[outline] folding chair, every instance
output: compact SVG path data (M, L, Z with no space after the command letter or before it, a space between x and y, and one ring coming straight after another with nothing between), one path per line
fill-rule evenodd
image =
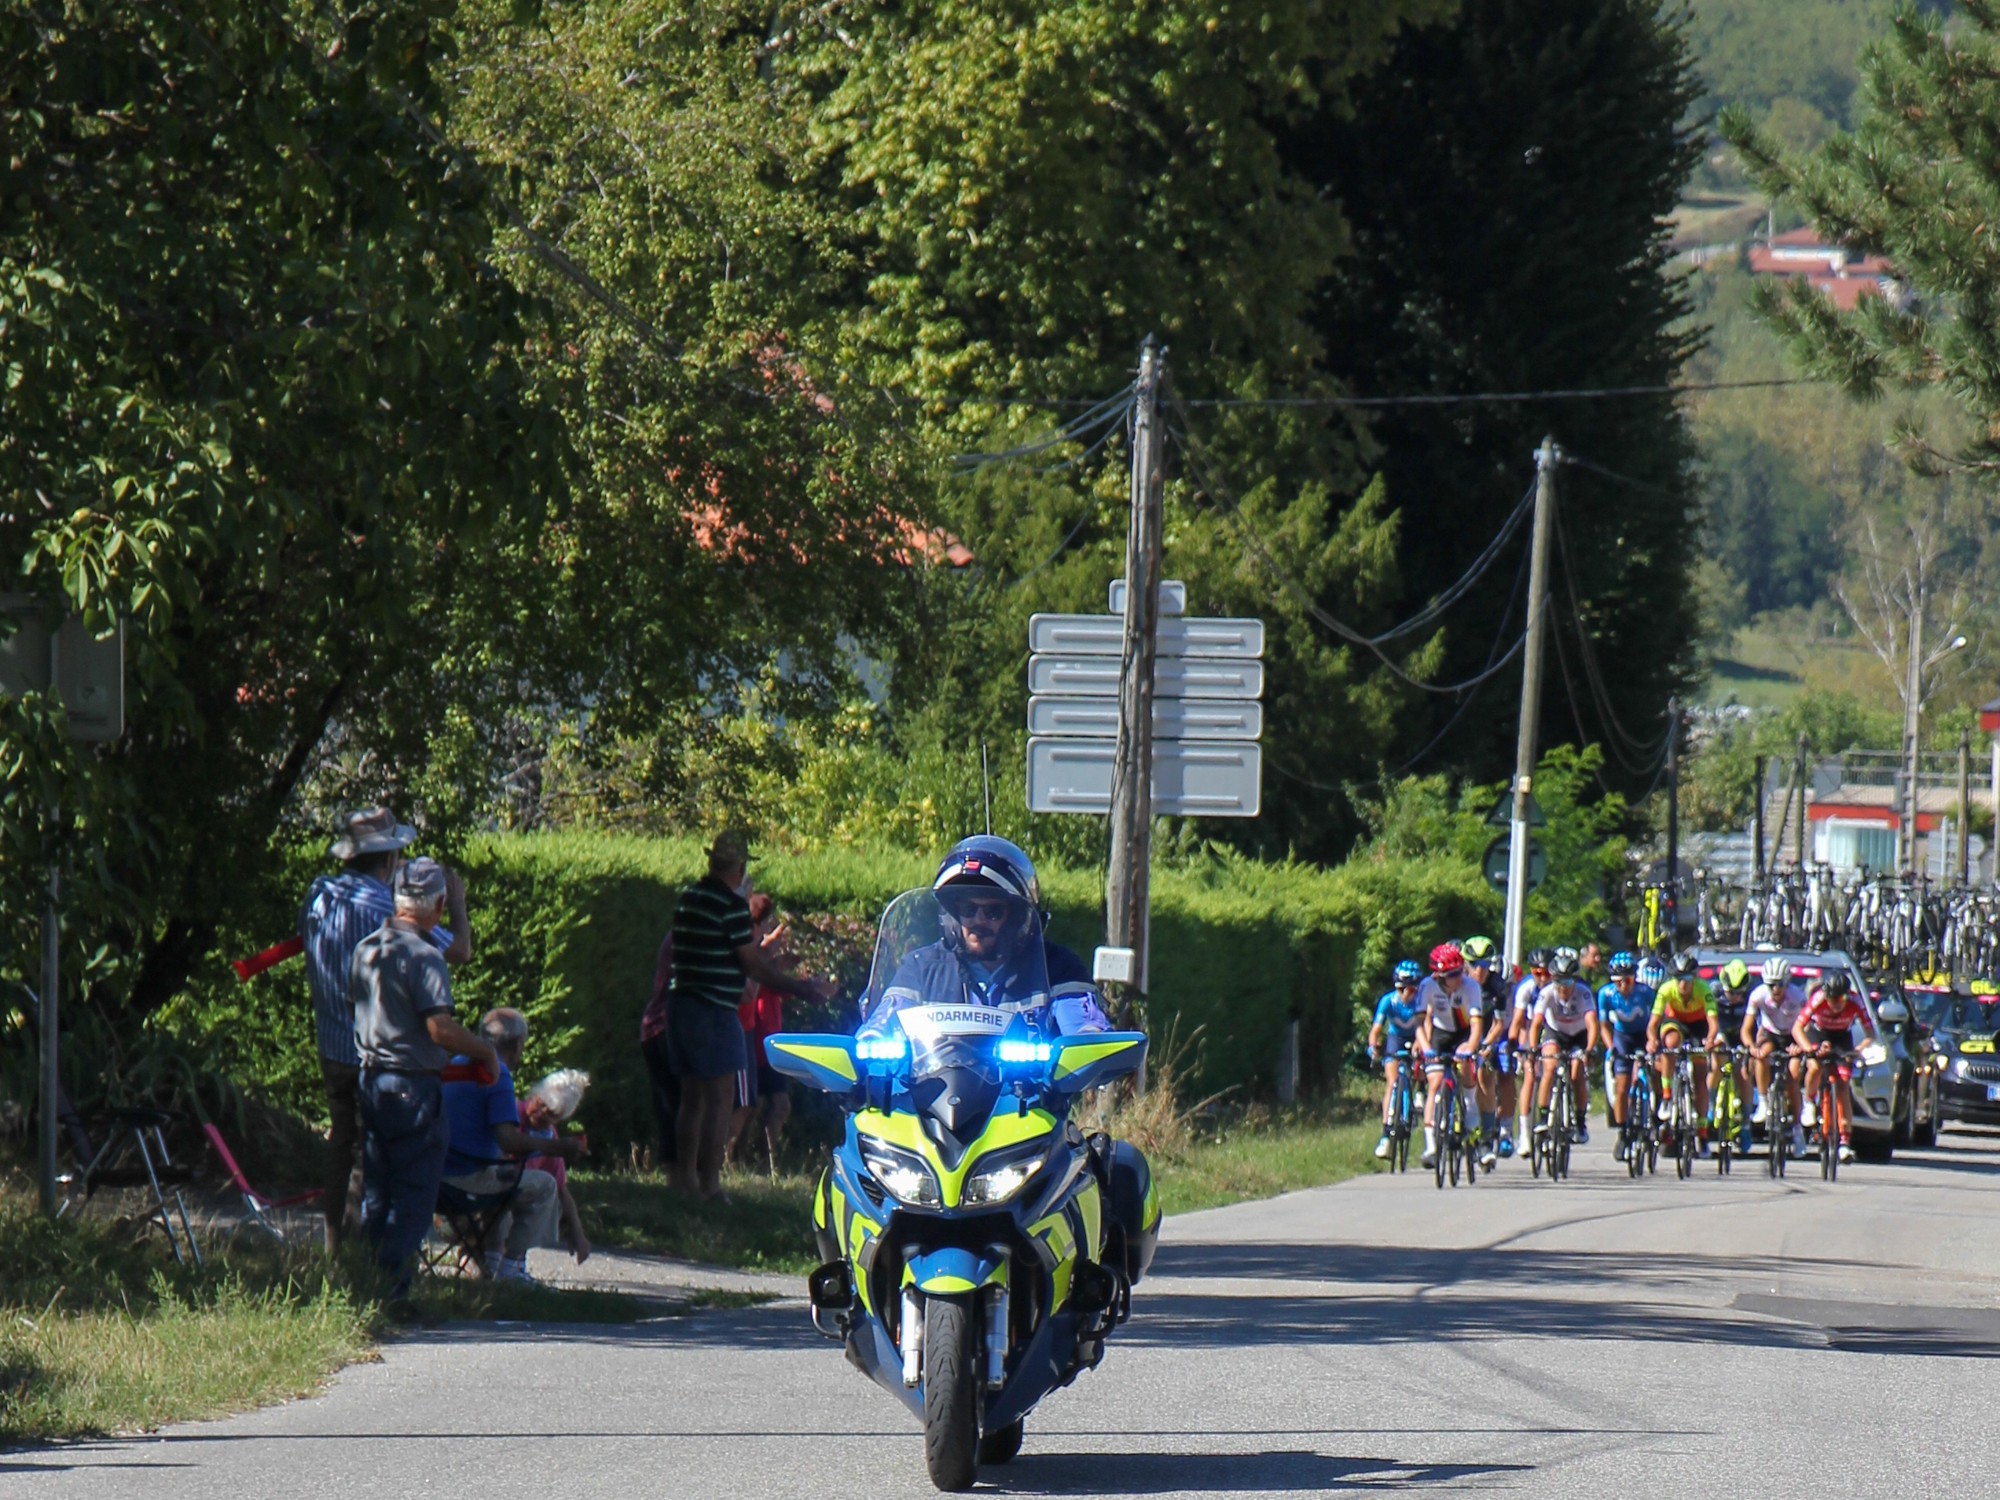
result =
M283 1228L270 1217L271 1211L317 1201L324 1196L324 1188L316 1188L281 1198L273 1198L260 1192L251 1185L216 1126L204 1119L202 1123L203 1132L223 1164L243 1201L250 1222L281 1242L289 1238Z
M143 1217L164 1230L176 1262L205 1264L194 1237L179 1184L188 1180L190 1172L172 1162L162 1130L172 1117L167 1112L145 1108L113 1109L114 1133L79 1172L62 1180L66 1188L80 1190L86 1202L100 1186L136 1186L142 1181L150 1187L154 1208ZM143 1176L119 1164L135 1146L142 1166ZM168 1207L167 1187L172 1187L172 1199L179 1223L178 1234ZM75 1201L67 1196L58 1211L59 1216ZM182 1255L183 1238L188 1252Z
M469 1193L447 1182L440 1183L431 1236L420 1259L424 1270L441 1274L449 1264L455 1275L466 1275L469 1269L483 1271L487 1242L499 1220L511 1207L519 1191L521 1163L509 1163L513 1179L504 1191L485 1194ZM436 1227L440 1219L445 1227L441 1234Z

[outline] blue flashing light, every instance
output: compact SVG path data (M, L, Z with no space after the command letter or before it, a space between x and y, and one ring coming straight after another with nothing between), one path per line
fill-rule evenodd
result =
M886 1062L900 1060L905 1052L901 1039L889 1036L859 1039L854 1046L857 1059L867 1062Z
M1007 1039L998 1043L998 1058L1004 1064L1021 1064L1046 1063L1052 1057L1052 1049L1049 1042Z

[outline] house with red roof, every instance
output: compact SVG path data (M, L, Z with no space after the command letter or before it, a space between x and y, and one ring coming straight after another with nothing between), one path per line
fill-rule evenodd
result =
M1801 278L1831 301L1838 310L1851 311L1868 297L1879 296L1894 300L1900 293L1891 265L1884 257L1857 255L1845 247L1827 241L1816 228L1802 227L1751 245L1746 254L1747 267L1753 274Z

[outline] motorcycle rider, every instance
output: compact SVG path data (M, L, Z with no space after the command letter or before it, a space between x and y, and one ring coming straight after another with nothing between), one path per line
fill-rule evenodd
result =
M1030 859L1017 845L989 834L962 839L945 857L933 882L945 935L938 942L912 951L904 957L862 1029L875 1032L905 1006L948 1004L981 1005L1029 1015L1040 1028L1061 1036L1111 1029L1086 965L1073 950L1047 940L1038 878Z
M940 909L943 937L904 956L857 1036L882 1035L896 1012L910 1006L949 1005L987 1006L1024 1015L1047 1035L1066 1036L1112 1029L1086 964L1072 949L1047 940L1039 880L1029 856L1015 844L990 834L961 839L945 856L931 885ZM1148 1232L1141 1221L1152 1175L1145 1157L1132 1143L1091 1136L1089 1158L1105 1198L1129 1245L1141 1247L1130 1262L1141 1272L1150 1261L1158 1223ZM823 1258L835 1259L836 1245Z

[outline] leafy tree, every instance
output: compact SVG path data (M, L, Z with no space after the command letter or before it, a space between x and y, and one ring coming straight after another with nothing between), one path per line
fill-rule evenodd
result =
M69 816L70 929L121 972L142 1011L163 1003L208 954L219 907L270 876L269 838L337 720L395 765L423 766L427 728L474 694L457 674L469 656L531 657L539 622L492 611L484 560L495 538L539 529L559 495L559 429L529 398L518 356L533 308L493 270L487 185L431 142L418 123L442 49L435 6L413 5L315 29L287 8L236 0L153 8L80 0L59 10L14 6L0 16L0 203L0 353L9 400L0 436L0 533L19 588L102 629L116 615L128 619L128 735L100 754L72 752L53 704L34 694L6 705L0 761L9 786L0 819L9 953L30 951L34 874L59 846L40 809L58 794Z
M1301 172L1344 207L1356 249L1325 283L1314 316L1324 371L1367 395L1413 395L1669 385L1693 347L1682 282L1666 274L1666 224L1699 146L1684 122L1697 93L1684 34L1670 7L1649 0L1467 0L1449 21L1403 32L1389 63L1356 88L1351 116L1322 110L1290 142ZM1532 479L1531 453L1545 432L1595 468L1567 467L1558 479L1562 545L1554 583L1559 651L1545 693L1544 736L1608 744L1607 773L1623 786L1644 787L1663 744L1665 700L1696 679L1698 612L1689 582L1698 536L1692 441L1672 398L1392 407L1370 423L1389 502L1404 519L1398 558L1405 607L1443 591L1520 501ZM1523 624L1515 592L1529 537L1524 527L1479 588L1447 616L1439 681L1471 678ZM1420 746L1451 721L1431 764L1489 775L1510 763L1514 724L1504 681L1457 718L1459 701L1423 701L1400 714L1405 737Z
M1347 243L1337 206L1290 170L1282 147L1289 122L1341 106L1358 74L1382 61L1398 24L1442 12L1431 0L1345 0L1244 10L1213 3L1162 10L1096 3L1053 9L979 0L843 12L837 32L803 14L777 29L776 66L811 88L819 186L850 216L855 238L847 335L857 366L875 384L904 392L967 449L1000 449L1051 437L1071 410L1000 403L1107 396L1128 383L1141 337L1162 336L1177 390L1192 397L1314 387L1311 293ZM1185 418L1172 417L1206 456L1200 481L1179 446L1169 460L1167 571L1187 581L1197 610L1257 612L1273 619L1271 760L1306 779L1268 784L1265 818L1217 835L1332 857L1343 849L1355 825L1335 787L1341 774L1363 774L1392 746L1395 702L1378 668L1308 622L1311 607L1387 625L1395 593L1395 521L1372 490L1354 429L1346 420ZM924 578L908 639L889 659L896 723L955 719L964 738L1018 747L1024 707L1022 636L1034 610L1102 610L1106 580L1123 572L1125 447L1112 422L1009 466L980 466L943 491L938 516L978 559L965 574ZM1246 530L1261 537L1290 582L1260 560Z

